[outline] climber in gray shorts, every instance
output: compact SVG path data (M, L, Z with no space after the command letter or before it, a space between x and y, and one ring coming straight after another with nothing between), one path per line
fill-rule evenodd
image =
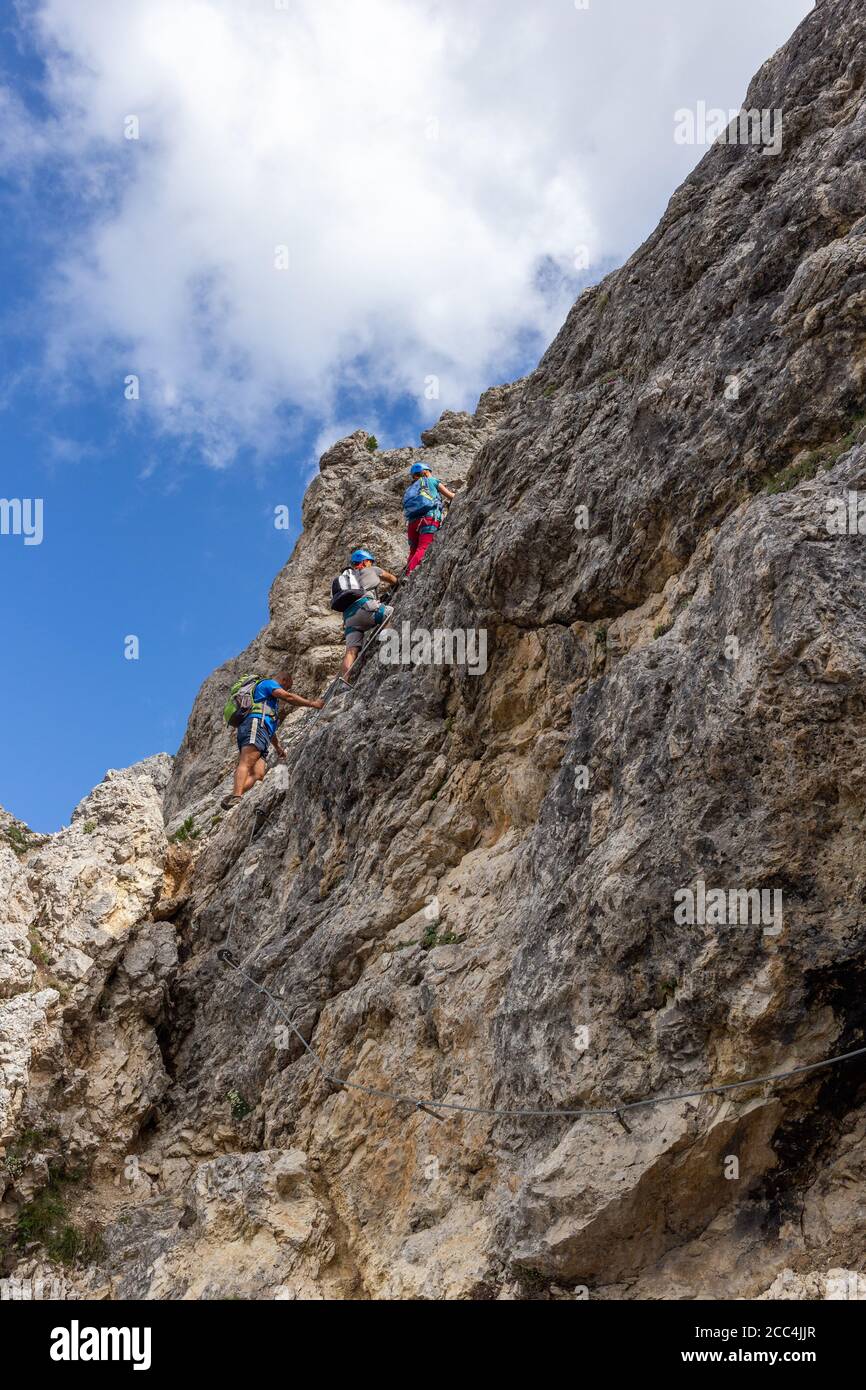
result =
M394 586L398 582L396 576L375 565L374 558L369 551L359 549L352 553L350 562L364 591L362 595L343 611L346 650L341 670L342 679L346 680L363 644L366 634L374 628L384 625L393 613L393 606L377 602L378 585L383 581Z

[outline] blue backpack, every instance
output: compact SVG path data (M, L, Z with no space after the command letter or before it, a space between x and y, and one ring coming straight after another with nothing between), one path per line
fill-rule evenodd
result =
M429 479L419 478L408 486L404 493L403 502L404 517L409 521L416 520L428 515L437 517L442 509L436 489L429 486Z

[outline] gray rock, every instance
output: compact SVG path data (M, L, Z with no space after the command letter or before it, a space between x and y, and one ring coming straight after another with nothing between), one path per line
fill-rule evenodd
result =
M152 818L156 773L104 788L61 837L25 855L0 959L18 958L5 987L14 1011L3 1133L52 1108L72 1147L113 1179L86 1198L105 1230L106 1261L77 1279L87 1296L190 1297L589 1298L822 1297L862 1264L862 1063L622 1112L624 1127L609 1110L790 1070L863 1045L866 595L860 538L827 527L833 501L865 487L863 327L866 307L865 16L856 0L824 0L753 80L745 105L784 110L783 151L716 145L674 195L657 230L624 266L581 296L534 374L484 395L474 415L447 412L415 449L367 452L363 430L329 449L305 499L303 536L270 591L270 621L246 651L209 677L198 696L164 799L171 834L192 816L197 834L172 858ZM245 669L290 667L301 694L322 691L340 662L340 624L327 607L328 581L361 541L398 572L406 555L399 503L410 461L420 457L460 491L444 530L400 598L398 626L487 631L487 670L447 664L387 665L375 654L323 719L291 718L288 773L273 773L228 816L215 810L235 757L220 720L227 684ZM696 885L781 894L781 915L763 922L677 919L678 893ZM50 926L49 955L84 1047L68 1056L52 990L35 991L21 948L33 902ZM234 955L284 1013L215 955L230 929ZM54 1080L35 1085L26 1058L43 1037ZM483 1113L489 1109L605 1112L553 1117ZM139 1177L121 1178L117 1164L134 1149ZM89 846L82 822L93 815L101 837ZM433 1113L383 1094L431 1100Z

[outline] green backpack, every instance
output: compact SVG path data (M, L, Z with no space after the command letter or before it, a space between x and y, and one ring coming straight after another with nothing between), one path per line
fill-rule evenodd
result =
M223 715L225 722L232 727L236 728L240 726L250 713L253 707L253 694L256 686L263 677L256 674L246 674L231 686L228 700L224 708Z

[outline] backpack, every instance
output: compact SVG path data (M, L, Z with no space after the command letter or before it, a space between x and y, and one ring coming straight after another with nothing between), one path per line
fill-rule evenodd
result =
M437 493L427 485L427 480L419 478L409 485L404 493L403 502L404 515L407 521L416 520L428 515L438 516L441 506Z
M263 678L255 674L247 674L233 684L229 693L229 699L224 708L223 715L225 722L232 727L236 728L240 726L251 711L253 704L253 694L257 685Z
M355 570L350 567L341 572L332 582L330 607L335 611L343 612L361 597L366 592Z

